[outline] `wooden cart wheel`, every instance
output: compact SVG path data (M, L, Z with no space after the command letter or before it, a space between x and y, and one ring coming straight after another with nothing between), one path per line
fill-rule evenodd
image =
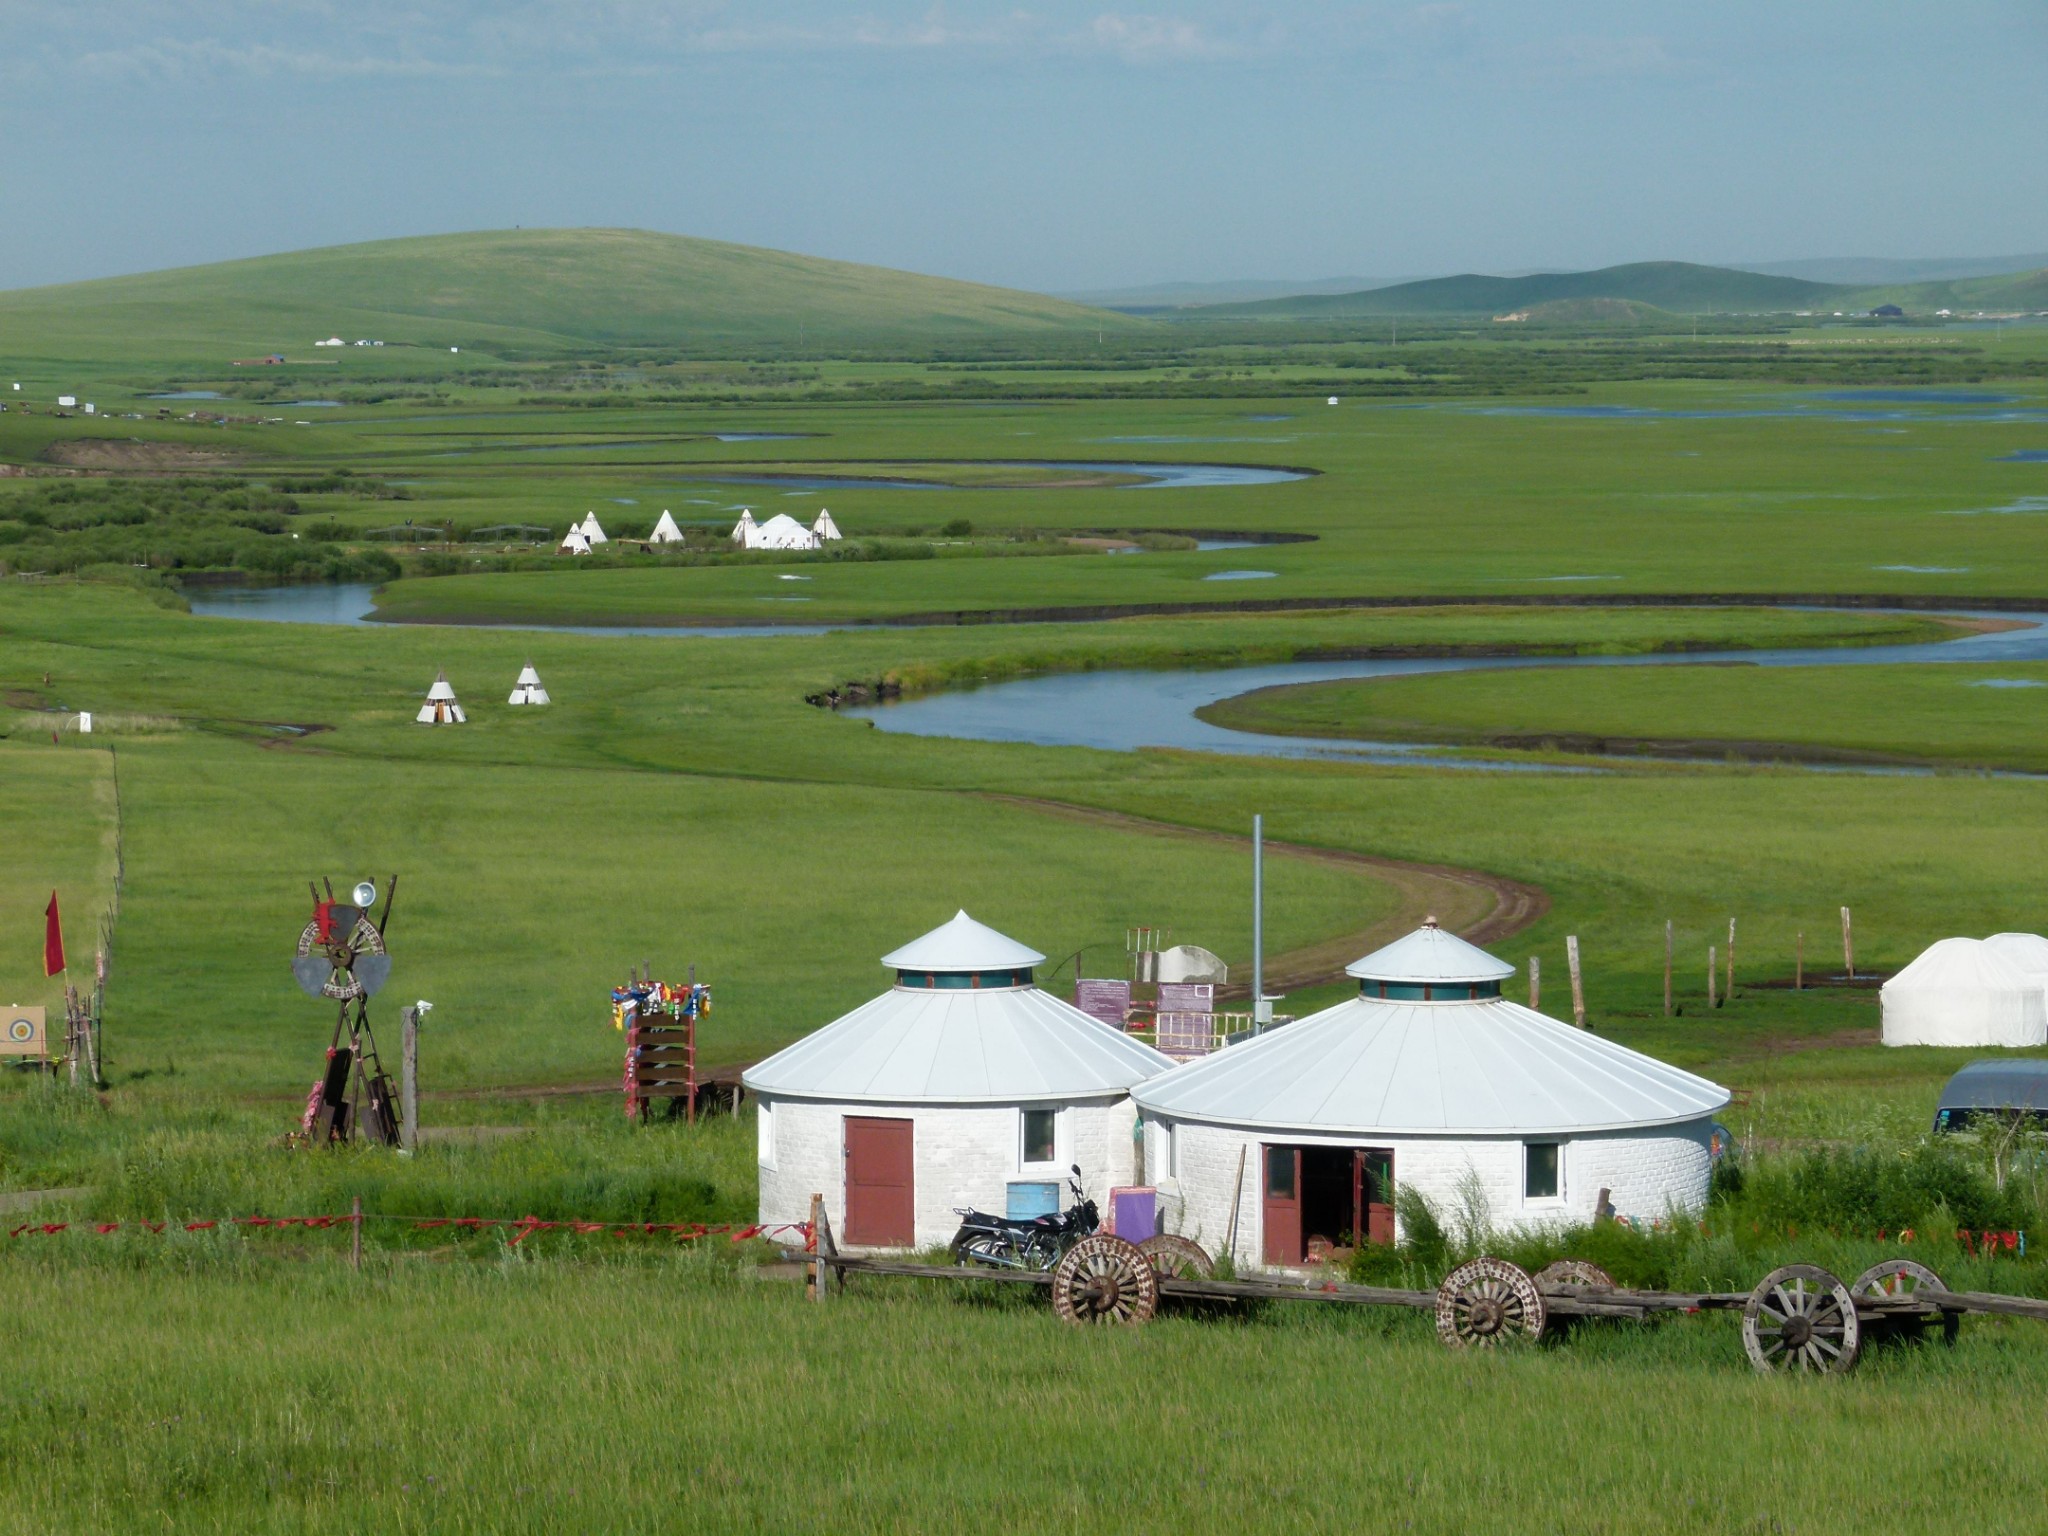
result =
M1532 1279L1540 1292L1560 1287L1573 1287L1590 1290L1612 1290L1617 1288L1614 1279L1603 1268L1587 1261L1567 1259L1552 1262L1537 1273Z
M1507 1261L1483 1257L1460 1266L1445 1277L1437 1291L1435 1311L1437 1331L1442 1342L1451 1347L1493 1347L1517 1337L1537 1338L1542 1334L1548 1314L1541 1292L1527 1273Z
M1860 1346L1860 1328L1852 1294L1835 1275L1819 1267L1793 1264L1774 1270L1757 1286L1744 1308L1742 1330L1745 1349L1758 1371L1812 1371L1845 1373L1854 1367Z
M1162 1278L1191 1279L1205 1279L1213 1276L1214 1266L1210 1256L1198 1243L1177 1234L1158 1234L1141 1240L1137 1246Z
M1109 1234L1094 1234L1079 1241L1053 1269L1051 1287L1054 1310L1061 1318L1074 1323L1141 1323L1154 1315L1158 1299L1158 1274L1149 1258L1135 1244Z
M1876 1299L1916 1299L1931 1292L1947 1293L1948 1287L1930 1268L1911 1260L1895 1259L1881 1262L1864 1271L1850 1287L1854 1296ZM1953 1345L1959 1333L1960 1313L1945 1309L1941 1313L1942 1342ZM1924 1320L1916 1318L1885 1319L1887 1333L1901 1326L1910 1326L1916 1333Z

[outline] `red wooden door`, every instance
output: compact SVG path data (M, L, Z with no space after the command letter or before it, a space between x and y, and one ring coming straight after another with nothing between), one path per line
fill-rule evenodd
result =
M845 1207L844 1239L850 1244L862 1247L914 1247L913 1121L907 1119L850 1117L844 1119Z
M1292 1266L1302 1264L1304 1255L1301 1218L1301 1150L1296 1146L1264 1145L1262 1149L1262 1260L1268 1264Z
M1392 1244L1395 1240L1395 1213L1393 1203L1393 1152L1362 1149L1356 1154L1355 1175L1357 1188L1356 1201L1363 1218L1355 1229L1362 1232L1365 1241L1375 1244Z

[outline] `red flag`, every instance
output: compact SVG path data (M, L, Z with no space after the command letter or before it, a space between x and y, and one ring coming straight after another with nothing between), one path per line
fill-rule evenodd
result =
M47 976L54 976L64 971L66 966L57 893L53 890L46 912L45 962Z

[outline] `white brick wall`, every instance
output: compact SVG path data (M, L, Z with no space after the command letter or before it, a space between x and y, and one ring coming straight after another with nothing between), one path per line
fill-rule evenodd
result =
M1066 1179L1068 1164L1080 1164L1084 1190L1106 1213L1109 1188L1138 1182L1133 1176L1136 1108L1126 1096L1034 1106L1057 1109L1055 1163L1022 1165L1020 1106L841 1104L757 1096L757 1109L773 1119L772 1144L759 1166L760 1221L765 1224L807 1221L812 1193L821 1194L835 1234L844 1234L844 1119L848 1116L912 1119L916 1246L945 1245L959 1226L954 1207L971 1205L1000 1214L1006 1207L1008 1182L1018 1179Z
M1600 1188L1608 1188L1615 1211L1637 1223L1662 1218L1671 1210L1698 1211L1705 1203L1709 1186L1711 1118L1647 1131L1586 1134L1564 1140L1561 1200L1524 1201L1522 1138L1426 1139L1293 1136L1187 1123L1172 1125L1170 1139L1162 1122L1145 1121L1144 1175L1158 1187L1167 1231L1178 1231L1220 1255L1230 1226L1232 1191L1237 1187L1240 1151L1244 1154L1235 1248L1239 1269L1259 1267L1262 1251L1262 1143L1383 1147L1393 1151L1395 1184L1418 1188L1448 1220L1459 1210L1468 1173L1476 1174L1487 1204L1489 1225L1502 1231L1592 1220ZM1169 1142L1177 1142L1178 1176L1168 1172Z

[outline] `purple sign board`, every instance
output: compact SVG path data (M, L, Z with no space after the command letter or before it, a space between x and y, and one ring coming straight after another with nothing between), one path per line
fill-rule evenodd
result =
M1077 979L1075 1004L1079 1011L1119 1031L1124 1030L1131 1002L1131 983L1125 979Z

